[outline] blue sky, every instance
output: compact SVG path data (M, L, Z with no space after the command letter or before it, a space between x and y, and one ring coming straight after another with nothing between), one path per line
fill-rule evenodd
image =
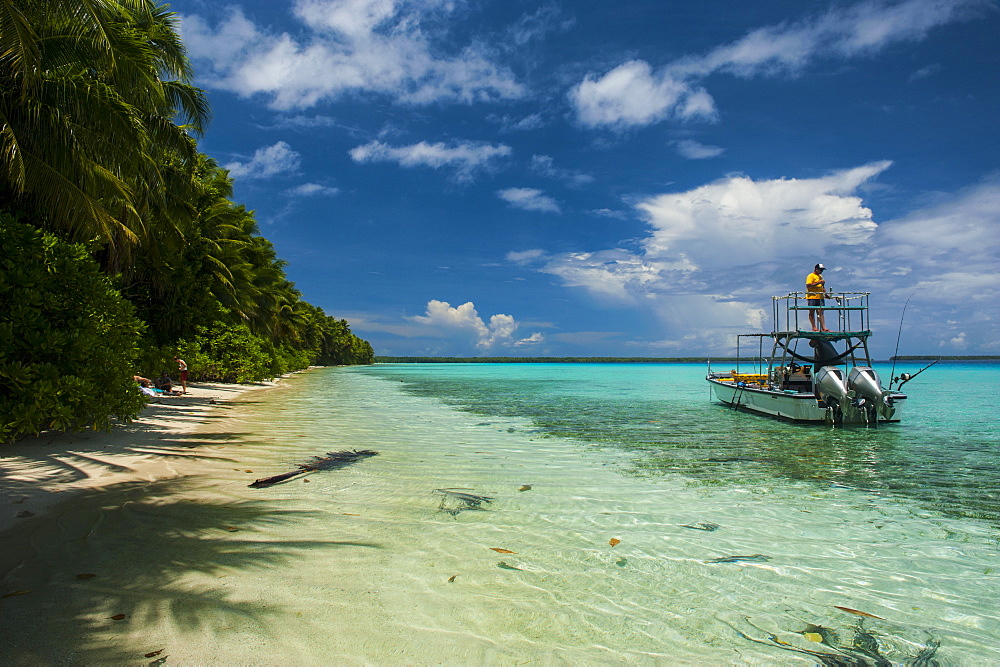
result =
M909 299L899 353L1000 354L997 259L1000 245L1000 7L995 0L794 1L666 0L483 1L479 0L317 0L218 2L184 0L173 3L200 85L208 91L215 115L200 148L232 171L238 201L252 209L306 300L345 320L382 355L535 356L671 356L732 354L736 332L770 330L770 296L800 290L814 263L823 261L830 290L872 292L873 351L882 359L893 352L903 304Z

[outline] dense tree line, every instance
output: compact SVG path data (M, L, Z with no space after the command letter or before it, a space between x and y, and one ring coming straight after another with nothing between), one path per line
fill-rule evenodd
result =
M63 429L108 425L111 418L131 419L143 404L132 377L177 368L171 361L177 353L189 363L191 380L255 381L312 365L372 363L372 346L352 334L348 325L306 302L288 279L272 244L259 234L253 212L232 201L233 184L227 172L197 150L197 139L210 117L205 94L191 84L192 73L172 15L165 6L144 0L0 0L0 293L0 441L50 428Z

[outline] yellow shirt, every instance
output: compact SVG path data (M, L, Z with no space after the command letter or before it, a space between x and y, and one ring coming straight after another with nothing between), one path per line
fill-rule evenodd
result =
M822 298L825 291L825 287L822 276L815 272L808 274L806 281L806 299L818 299Z

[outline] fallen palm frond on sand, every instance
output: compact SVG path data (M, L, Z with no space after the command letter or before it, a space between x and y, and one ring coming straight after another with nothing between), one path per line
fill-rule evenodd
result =
M301 474L309 472L331 470L342 468L361 460L379 454L372 450L345 450L338 452L329 452L324 456L313 457L309 462L298 465L298 469L293 471L266 478L258 479L249 485L250 488L264 488L284 481Z

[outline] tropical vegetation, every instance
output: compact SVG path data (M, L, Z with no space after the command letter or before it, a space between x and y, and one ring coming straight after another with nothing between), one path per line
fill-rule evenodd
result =
M211 116L205 94L192 84L192 73L172 12L151 0L0 0L0 288L0 441L43 430L109 426L111 419L130 420L143 405L132 375L152 375L177 366L170 361L178 354L189 363L191 380L256 381L313 365L372 363L372 346L352 334L348 324L307 303L287 276L272 244L260 234L252 211L233 201L233 182L226 171L198 150L197 141Z

